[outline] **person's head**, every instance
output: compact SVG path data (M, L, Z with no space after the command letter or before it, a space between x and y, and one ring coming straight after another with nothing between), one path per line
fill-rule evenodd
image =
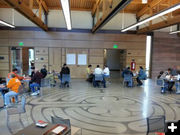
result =
M18 69L16 68L15 67L12 71L15 73L18 73Z
M161 76L164 72L165 71L160 71L159 75L160 74Z
M88 65L88 68L91 68L92 66L93 65Z
M130 70L130 67L127 67L128 70Z
M172 69L170 68L168 68L168 73L171 73Z
M63 67L67 67L67 65L68 64L64 63Z
M15 78L15 75L13 74L11 74L11 78Z
M104 68L108 68L108 66L106 65L104 65Z
M133 63L135 60L136 59L132 59Z
M143 70L143 67L142 66L138 67Z
M46 65L43 65L43 68L46 69Z
M98 68L101 66L97 65L97 69Z

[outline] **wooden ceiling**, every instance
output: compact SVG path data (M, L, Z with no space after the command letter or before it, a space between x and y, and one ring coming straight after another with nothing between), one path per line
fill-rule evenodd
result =
M97 0L70 0L71 10L86 11L91 11ZM132 0L132 1L124 10L124 12L129 13L137 13L147 5L147 4L152 2L153 0L148 0L148 3L146 4L142 4L142 0ZM172 5L180 2L180 0L155 0L156 1L160 1L158 5L157 5L152 8L154 13L158 12L166 8L170 5ZM49 10L50 9L61 9L60 0L44 0ZM0 0L0 8L9 8L9 6L2 0ZM37 0L34 0L33 8L38 8L38 5ZM29 0L18 0L25 2L28 6L29 4ZM177 14L180 14L180 11L176 11Z
M148 3L143 5L142 0L133 0L124 8L126 9L121 10L121 12L137 14L136 15L137 18L141 18L143 15L147 14L151 16L156 13L160 12L160 11L170 7L176 4L180 3L180 0L148 0ZM0 8L9 8L14 7L12 8L16 8L18 7L20 11L21 9L21 5L18 5L18 2L20 2L27 6L27 8L29 7L41 10L42 6L44 10L48 11L48 9L61 9L61 7L60 0L16 0L16 2L13 2L9 0L5 0L0 0ZM99 1L103 2L100 0L70 0L70 2L71 10L86 11L92 11L92 15L96 8L98 1ZM163 22L161 22L165 24L159 24L157 28L160 28L159 25L163 26L167 26L180 23L180 20L178 20L178 23L176 18L179 18L180 16L180 10L177 10L167 15L166 16L167 19ZM8 3L7 1L9 1L9 3L15 3L17 4L16 7L11 5L11 7L5 3L5 1ZM26 11L22 10L22 14L25 14L25 12ZM112 2L114 0L106 0ZM29 18L30 17L28 13L27 18ZM40 20L41 19L41 15L39 15ZM148 27L145 29L149 29L149 25ZM149 24L152 25L152 22ZM42 24L41 27L45 24ZM153 30L156 28L152 28ZM33 5L33 6L30 5L34 4Z

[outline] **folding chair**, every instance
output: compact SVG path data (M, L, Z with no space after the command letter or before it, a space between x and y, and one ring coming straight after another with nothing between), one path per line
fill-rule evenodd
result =
M177 81L175 85L176 85L176 94L180 94L180 81Z
M123 86L125 87L125 85L127 82L129 87L133 87L133 82L132 75L130 74L124 74Z
M70 74L62 74L62 78L60 86L61 88L65 88L66 86L69 87L70 83Z
M10 115L21 114L26 113L26 111L25 104L26 106L26 99L24 95L22 95L21 98L21 103L17 105L9 107L10 108L6 108L6 115L7 125L9 121L9 117ZM27 121L28 121L27 113L26 115Z
M44 87L45 88L50 87L50 79L49 79L43 78L45 79L41 79L40 91L40 95L43 96Z
M164 82L166 81L163 79L157 79L156 81L156 85L161 87L161 93L167 92L166 91L168 88L168 84Z
M98 84L102 84L103 80L104 80L103 75L104 74L95 74L94 78L95 76L94 81L94 85L96 88L96 86L100 87L102 86Z
M150 117L146 118L147 122L147 131L146 135L150 135L151 133L160 132L165 132L165 126L166 128L165 124L166 126L165 121L165 116L152 116L154 117Z

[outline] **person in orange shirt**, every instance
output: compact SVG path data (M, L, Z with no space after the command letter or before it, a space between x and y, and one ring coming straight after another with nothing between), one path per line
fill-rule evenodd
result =
M8 74L8 79L12 78L11 77L11 74L14 74L17 79L22 80L25 78L21 76L20 76L17 74L18 72L17 68L15 68L12 70L13 71Z
M7 85L7 89L8 88L12 91L9 91L9 92L5 94L4 99L5 97L5 106L9 106L10 102L10 97L15 97L15 101L18 102L18 98L19 90L18 92L20 85L21 87L21 83L18 78L15 78L17 77L13 74L11 74L11 78Z

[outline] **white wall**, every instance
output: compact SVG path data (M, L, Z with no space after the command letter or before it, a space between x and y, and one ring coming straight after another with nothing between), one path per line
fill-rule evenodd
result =
M115 15L106 25L102 27L102 29L107 30L121 30L121 29L133 24L136 22L136 18L135 14L131 14L127 13L124 14L124 18L122 13L118 13L120 14ZM14 14L13 11L13 9L7 8L0 8L0 19L1 19L8 22L13 24L13 13L14 15L14 22L15 26L37 26L19 13L18 12L14 10ZM72 28L87 29L92 29L92 19L91 12L89 11L71 11L72 24ZM64 20L64 16L62 12L62 10L51 10L49 11L48 20L48 27L62 28L66 28L66 24ZM161 18L154 20L153 23L158 22L162 20ZM169 28L165 28L165 29L159 31L162 31L169 32ZM38 15L38 11L39 10L35 9L32 11ZM147 24L140 26L140 28L147 26ZM42 17L44 21L44 14ZM144 16L143 18L147 17L148 16ZM131 30L135 30L135 27L134 29ZM175 29L175 28L176 27L172 28Z

